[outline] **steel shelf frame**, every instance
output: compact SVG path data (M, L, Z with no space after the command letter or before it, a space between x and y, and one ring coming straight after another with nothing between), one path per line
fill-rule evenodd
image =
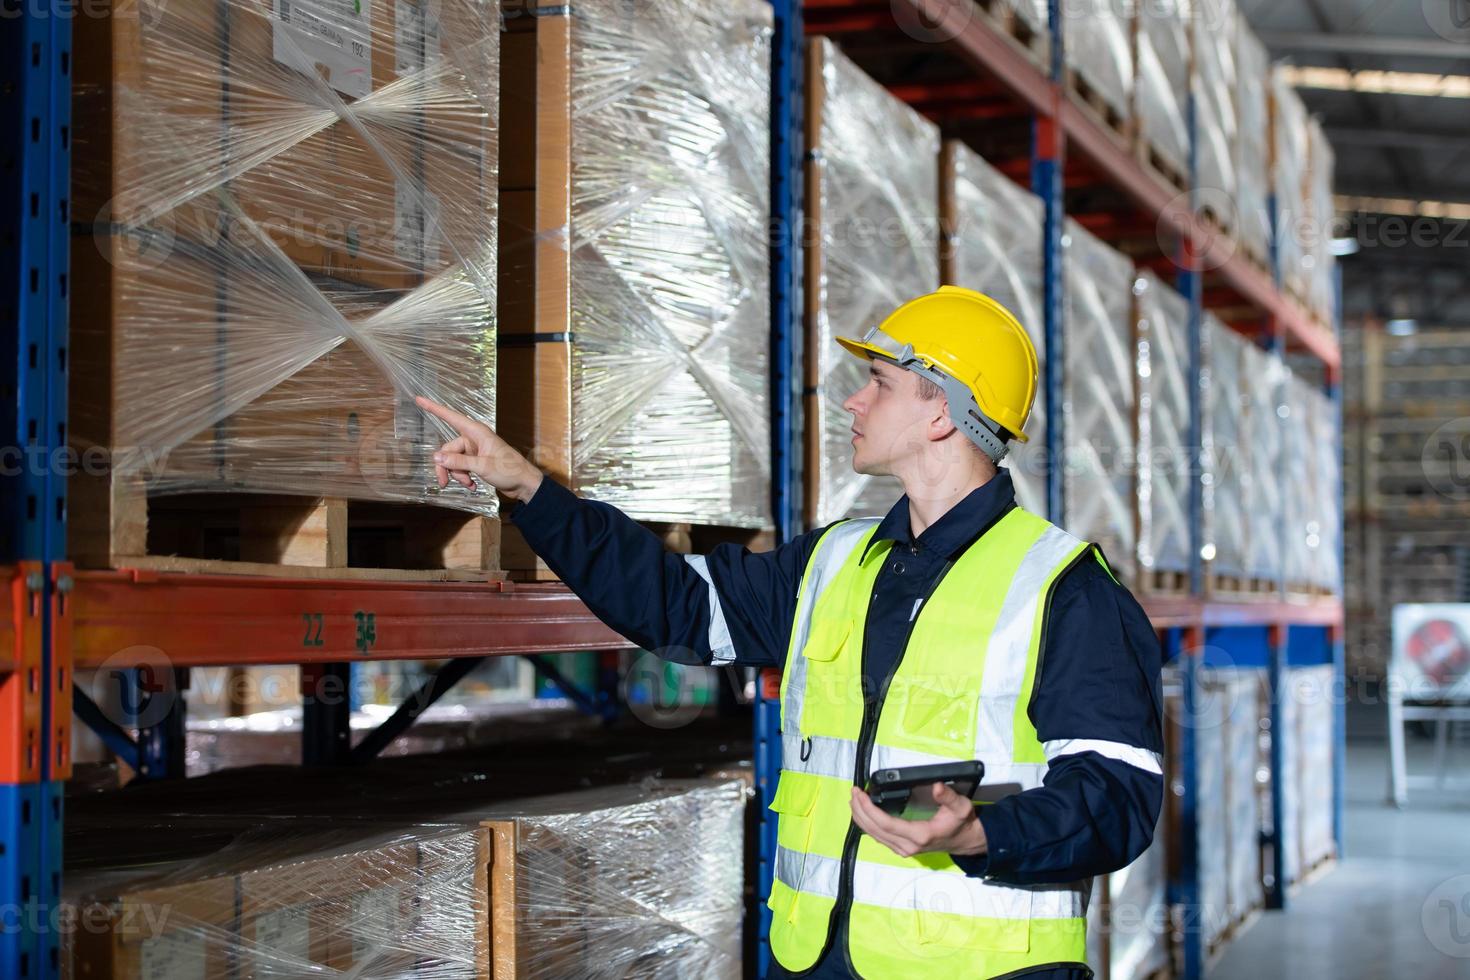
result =
M60 893L60 788L70 769L71 668L126 664L135 648L157 648L174 667L293 662L324 667L364 659L458 658L630 647L563 587L480 583L393 583L180 575L142 571L74 572L65 562L65 478L44 465L4 477L0 590L0 845L0 903L52 907ZM945 36L942 46L981 78L997 84L1033 119L1031 184L1046 205L1044 262L1049 362L1063 362L1061 241L1067 159L1071 155L1183 243L1176 260L1196 318L1204 300L1202 269L1211 269L1212 282L1258 309L1275 348L1306 350L1322 361L1338 405L1339 354L1333 332L1314 323L1282 293L1274 250L1270 276L1227 250L1172 190L1152 177L1062 90L1063 41L1057 0L1051 0L1051 64L1044 70L970 8L970 0L771 0L775 29L772 65L772 504L779 543L792 539L801 528L802 198L803 47L806 10L882 29L900 7ZM70 66L70 25L57 0L28 5L0 44L0 170L8 178L0 210L0 348L0 420L8 445L48 454L65 446ZM1196 596L1148 600L1145 606L1171 649L1193 651L1213 628L1265 624L1281 638L1280 668L1290 630L1325 629L1339 674L1343 663L1340 603L1213 603ZM754 709L758 801L764 818L780 771L778 672L761 672ZM49 978L60 972L56 935L43 928L0 933L0 975ZM759 971L768 966L769 895L775 821L763 819L760 832ZM1060 370L1049 370L1044 393L1053 423L1048 443L1060 448ZM1341 853L1342 728L1339 709L1335 824ZM175 747L153 729L136 746L162 760ZM1056 475L1048 483L1049 513L1067 513ZM1198 857L1186 854L1180 882L1197 887ZM1203 970L1203 950L1186 944L1190 977ZM1185 752L1186 797L1193 800L1193 752Z
M965 0L772 0L777 14L778 59L773 85L773 165L789 174L789 187L800 188L802 154L791 149L800 142L801 72L782 74L780 57L799 62L804 13L807 32L834 34L887 32L897 38L897 14L918 19L939 49L968 68L978 84L950 79L944 92L900 79L893 94L920 104L930 95L947 106L968 86L990 98L998 88L1013 102L1008 114L1030 116L1032 127L1030 185L1044 203L1043 276L1047 370L1042 393L1047 409L1049 458L1058 459L1066 438L1061 428L1064 286L1061 245L1070 162L1080 163L1099 183L1121 194L1145 221L1178 242L1170 256L1175 287L1189 300L1189 368L1197 373L1201 366L1201 320L1207 305L1247 305L1256 311L1249 334L1275 352L1306 351L1323 365L1330 395L1341 411L1339 328L1316 323L1283 292L1273 224L1269 274L1257 267L1202 221L1195 178L1196 150L1191 137L1189 192L1184 195L1147 172L1120 141L1066 94L1063 82L1065 43L1059 0L1049 0L1050 63L1041 67ZM1191 535L1190 595L1142 599L1166 649L1179 659L1190 700L1198 664L1213 641L1236 645L1258 633L1268 639L1272 715L1278 714L1290 634L1305 633L1325 640L1340 681L1343 669L1343 608L1340 600L1220 602L1203 598L1201 503L1197 478L1192 480L1189 511ZM757 779L766 803L780 772L778 672L764 671L761 680L763 697L757 708ZM1170 884L1170 900L1198 914L1200 901L1198 839L1191 821L1186 819L1184 850ZM1195 980L1207 969L1201 916L1195 914L1183 932L1180 956L1184 977ZM1193 734L1186 731L1181 748L1182 809L1187 816L1198 807L1198 775ZM1342 708L1339 704L1335 729L1334 827L1340 856L1344 744ZM1064 521L1067 509L1060 472L1053 466L1047 480L1048 516ZM762 808L762 900L769 894L769 856L773 851L774 822ZM800 190L775 198L773 218L793 225L800 220ZM1193 385L1189 417L1190 445L1199 446L1202 422L1199 390ZM762 910L760 972L769 963L768 913ZM800 336L800 323L793 316L773 320L773 331ZM1272 759L1273 806L1279 809L1281 758ZM796 276L774 280L777 291L802 288ZM1271 903L1285 903L1285 887L1274 887ZM1193 134L1196 109L1190 97L1187 121Z
M71 9L57 0L41 0L24 6L6 4L0 40L0 433L0 579L4 580L0 659L0 906L8 911L0 937L0 976L50 979L60 972L59 916L61 860L62 788L70 772L69 579L64 561L66 480L51 449L65 443L67 296L69 230Z

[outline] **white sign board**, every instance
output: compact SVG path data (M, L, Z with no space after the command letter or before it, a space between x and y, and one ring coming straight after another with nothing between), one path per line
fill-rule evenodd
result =
M1390 678L1406 702L1445 699L1470 701L1470 603L1397 604L1393 609Z

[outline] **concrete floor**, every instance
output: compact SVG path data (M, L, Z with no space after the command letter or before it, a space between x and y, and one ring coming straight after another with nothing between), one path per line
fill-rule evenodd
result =
M1211 980L1266 980L1285 976L1297 980L1470 980L1470 795L1411 791L1409 807L1401 811L1387 804L1387 754L1383 722L1355 707L1350 709L1345 800L1345 858L1330 872L1294 893L1285 912L1267 912L1225 950L1208 974ZM1430 746L1424 739L1410 740L1410 772L1429 772ZM1461 773L1468 771L1464 748L1457 754Z

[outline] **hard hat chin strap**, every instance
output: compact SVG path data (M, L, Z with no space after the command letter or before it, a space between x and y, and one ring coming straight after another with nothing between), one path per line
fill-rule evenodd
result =
M962 382L946 373L929 366L915 354L911 343L906 345L892 357L897 365L937 384L944 392L948 400L951 422L998 465L1008 453L1009 447L998 434L1002 427L982 411L969 388Z

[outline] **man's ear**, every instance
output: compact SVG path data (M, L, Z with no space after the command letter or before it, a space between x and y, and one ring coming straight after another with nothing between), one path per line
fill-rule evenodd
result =
M953 422L949 412L948 398L940 398L936 403L939 407L937 414L931 419L928 429L928 436L931 441L937 441L948 437L950 433L956 431L957 427Z

